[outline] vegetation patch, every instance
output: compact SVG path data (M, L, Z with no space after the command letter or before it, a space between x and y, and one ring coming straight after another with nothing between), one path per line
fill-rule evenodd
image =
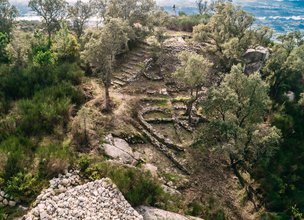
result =
M91 180L95 180L107 177L111 179L117 186L131 205L135 207L140 205L165 206L169 206L170 201L173 202L171 196L165 193L162 188L159 182L148 172L143 171L138 168L126 167L120 165L114 164L107 162L103 162L89 165L82 162L82 166L81 170L83 175Z

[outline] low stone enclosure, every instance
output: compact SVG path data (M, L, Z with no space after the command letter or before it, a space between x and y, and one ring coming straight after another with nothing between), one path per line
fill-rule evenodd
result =
M142 108L137 112L138 123L136 126L148 139L152 144L173 162L176 166L178 168L186 174L191 174L191 168L187 164L186 159L182 156L193 143L193 126L189 124L188 117L185 116L186 108L185 102L167 96L167 98L162 99L151 99L151 103L142 104ZM193 116L194 121L196 121L195 126L197 126L207 121L207 120L198 115L194 111ZM168 102L168 106L157 106L157 100L161 102L164 101ZM145 99L144 102L149 102L149 99Z

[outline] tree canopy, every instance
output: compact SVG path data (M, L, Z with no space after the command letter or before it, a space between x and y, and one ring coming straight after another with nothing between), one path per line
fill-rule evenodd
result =
M192 52L183 51L179 55L179 59L181 63L174 74L177 79L190 88L191 92L191 98L188 102L187 109L187 114L189 118L189 122L191 123L191 116L193 105L199 97L199 92L204 84L205 86L208 81L208 75L210 74L210 70L213 64L209 61L203 56ZM195 91L195 94L192 92Z
M94 32L91 36L89 41L86 43L85 48L82 54L84 60L90 64L96 74L100 76L105 86L105 110L110 111L110 106L109 87L111 86L111 82L113 69L113 65L115 61L117 55L121 52L128 49L127 43L128 43L131 30L127 22L121 19L117 18L113 18L99 31Z
M194 28L194 39L198 42L204 45L204 50L213 60L217 69L222 72L229 72L233 65L244 62L243 56L247 49L256 44L262 46L269 41L264 38L269 38L269 30L267 30L265 34L261 34L261 30L257 32L252 27L254 21L254 17L243 10L238 6L236 6L231 3L227 3L223 4L216 4L215 13L206 24L200 24ZM259 42L253 42L253 39L259 39ZM253 37L257 35L260 37Z
M243 161L248 162L248 166L263 158L264 159L269 158L273 153L277 146L280 136L280 131L276 128L269 125L265 119L266 114L269 107L270 101L268 94L268 85L263 81L258 73L247 76L243 73L242 65L232 66L230 74L226 75L220 86L210 89L207 99L202 102L202 106L203 112L210 121L202 133L207 146L216 146L229 154L232 164L238 161Z
M29 3L29 7L31 7L33 11L35 11L38 15L42 17L44 22L46 26L46 30L48 34L49 40L49 45L51 41L51 36L54 31L59 28L59 22L66 16L66 12L67 2L64 0L30 0Z
M14 20L18 14L18 12L15 6L12 6L8 0L0 0L0 32L10 35L11 30L12 30Z
M304 45L303 38L300 33L289 33L289 34L281 36L279 38L281 42L277 44L273 47L273 51L271 57L267 62L263 72L266 78L267 77L271 87L270 93L272 98L282 103L284 100L284 94L290 91L294 92L297 97L303 88L301 81L303 76L304 69L303 65L304 59Z
M73 5L68 7L68 16L71 20L72 26L72 28L75 32L78 38L80 38L82 35L84 31L85 26L90 18L96 13L96 9L94 7L94 1L84 2L80 0L79 0Z

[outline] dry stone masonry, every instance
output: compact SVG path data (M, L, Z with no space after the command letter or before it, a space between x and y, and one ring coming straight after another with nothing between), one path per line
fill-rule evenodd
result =
M13 198L4 192L5 191L0 190L0 207L3 207L8 206L12 207L16 206L17 203L16 202Z
M50 188L46 190L39 197L35 206L27 215L22 218L24 220L51 220L55 219L60 220L67 220L65 219L74 220L80 219L93 220L142 220L143 218L137 211L133 209L129 203L125 199L121 193L112 182L112 181L108 178L88 183L71 188L67 187L67 191L57 194L55 190L59 184L63 187L63 182L58 181L58 179L52 180ZM69 180L64 181L67 186L69 185ZM75 180L71 178L73 182Z
M113 75L113 81L112 83L114 88L119 88L124 86L131 82L136 81L140 75L143 69L142 65L144 65L144 61L150 57L151 46L149 44L143 43L137 48L137 49L130 52L127 60L126 60L122 63L121 68L114 72Z

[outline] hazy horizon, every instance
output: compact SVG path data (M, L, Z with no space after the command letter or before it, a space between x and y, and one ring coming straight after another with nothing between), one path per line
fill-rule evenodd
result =
M233 0L233 2L239 5L246 11L254 15L257 19L256 24L260 24L266 26L270 26L279 33L287 32L291 31L300 30L304 31L304 1L286 0ZM165 10L169 12L172 11L172 6L175 4L178 11L182 11L190 14L197 13L196 7L195 0L156 0L158 5L165 8ZM28 0L10 0L11 3L17 6L20 11L21 16L33 15L30 10L27 6ZM77 0L68 0L68 2L74 2Z

